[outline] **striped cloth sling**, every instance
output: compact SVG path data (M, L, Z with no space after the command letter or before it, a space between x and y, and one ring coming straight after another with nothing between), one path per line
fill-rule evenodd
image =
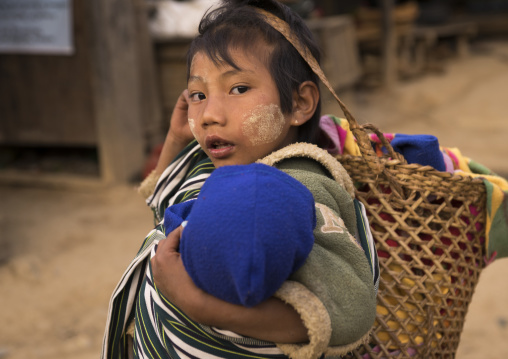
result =
M152 282L151 264L149 260L156 250L158 241L165 238L162 221L166 207L196 198L202 185L214 169L213 165L196 141L192 141L164 172L158 182L153 195L147 199L147 204L153 209L156 226L145 239L135 258L123 275L112 296L103 345L102 358L126 358L133 345L135 358L286 358L275 344L242 336L232 332L202 325L191 320L159 292ZM376 292L379 281L379 269L375 249L363 205L355 199L355 207L358 231L357 239L363 248L372 270ZM128 338L126 329L133 320L137 316L134 344Z

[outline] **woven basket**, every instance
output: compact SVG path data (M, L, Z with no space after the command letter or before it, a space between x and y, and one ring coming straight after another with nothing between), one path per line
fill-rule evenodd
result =
M381 276L377 304L377 314L371 342L352 352L351 358L454 358L460 339L466 313L481 271L484 266L485 246L486 190L481 180L438 171L429 166L407 163L400 154L396 153L380 131L372 125L360 126L338 97L310 52L294 37L286 23L271 14L260 10L267 22L282 34L297 50L337 100L359 145L362 156L336 156L355 182L357 188L356 195L366 208L379 257ZM378 157L373 149L368 134L369 130L376 133L388 151L386 157Z
M485 234L485 188L481 181L436 171L432 167L407 164L399 160L379 159L384 169L380 174L373 173L364 157L338 156L339 160L358 185L357 198L365 205L379 257L381 275L376 318L371 343L353 352L352 358L453 358L459 343L466 313L483 266Z

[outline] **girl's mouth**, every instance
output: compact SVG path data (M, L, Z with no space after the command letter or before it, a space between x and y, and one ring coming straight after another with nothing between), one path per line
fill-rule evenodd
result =
M207 149L210 154L210 156L217 159L226 157L230 155L233 151L235 147L234 144L228 142L220 138L214 136L206 138L206 145Z
M211 148L214 149L220 149L225 148L230 146L230 144L226 143L219 143L221 142L212 144Z

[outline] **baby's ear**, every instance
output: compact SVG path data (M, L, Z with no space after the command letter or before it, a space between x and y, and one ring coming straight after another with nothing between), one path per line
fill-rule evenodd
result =
M293 97L293 102L292 125L299 126L308 121L314 114L316 110L319 100L319 91L317 86L314 82L310 81L306 81L301 83L297 91L294 92Z

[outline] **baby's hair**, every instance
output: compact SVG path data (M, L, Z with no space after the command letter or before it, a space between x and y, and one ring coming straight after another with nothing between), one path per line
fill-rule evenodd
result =
M230 52L233 47L253 51L253 45L262 40L271 47L266 64L277 87L280 99L281 110L285 115L293 112L293 94L304 81L312 81L319 87L318 78L306 62L297 51L278 31L274 29L255 8L260 8L273 14L286 22L301 43L308 48L316 60L320 62L320 52L311 32L306 25L302 18L285 5L273 0L223 0L221 6L205 14L199 25L199 35L192 41L187 57L187 79L189 78L191 62L195 54L202 51L213 61L217 64L224 62L236 69L239 69L232 58ZM321 109L321 101L319 100L315 112L309 121L298 127L298 141L303 142L315 143L319 130L319 121Z

